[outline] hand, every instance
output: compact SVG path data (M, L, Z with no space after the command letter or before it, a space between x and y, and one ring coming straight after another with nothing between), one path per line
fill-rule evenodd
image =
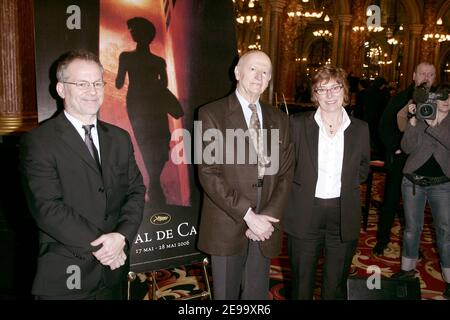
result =
M247 229L245 234L247 238L251 239L249 240L258 241L262 241L255 233L250 230L252 229Z
M110 262L109 266L111 270L115 270L115 269L119 268L124 265L127 258L126 254L122 251L120 255L111 263Z
M272 223L279 222L279 219L274 218L270 216L266 215L254 214L253 210L249 210L245 216L244 219L247 225L251 230L260 240L264 240L269 239L271 235L274 230Z
M92 253L102 264L106 266L110 266L112 270L119 267L125 263L126 256L123 250L125 246L125 238L122 234L116 232L105 234L90 243L92 246L96 246L103 245L100 249Z
M426 122L429 126L434 127L435 127L440 124L439 115L439 113L437 113L435 119L429 120L431 119L426 119Z
M416 112L416 104L412 103L411 102L408 106L408 115L414 115L409 118L409 122L411 125L411 126L415 127L417 123Z

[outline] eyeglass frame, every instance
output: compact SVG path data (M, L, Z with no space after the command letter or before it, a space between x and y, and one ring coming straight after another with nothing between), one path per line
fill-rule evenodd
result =
M343 85L339 84L330 88L317 88L313 91L319 95L326 95L329 91L332 94L337 94L339 93L342 88L343 90ZM318 90L324 90L323 93L319 93ZM337 91L332 91L335 90ZM340 89L337 89L338 88Z
M90 82L85 80L81 80L81 81L74 82L66 81L62 81L62 83L66 84L70 84L74 85L81 90L86 91L90 90L91 87L93 87L97 90L103 89L107 83L102 80L100 81ZM97 87L96 84L101 84L99 83L103 84L99 87ZM83 87L83 84L88 84L88 86L87 87Z

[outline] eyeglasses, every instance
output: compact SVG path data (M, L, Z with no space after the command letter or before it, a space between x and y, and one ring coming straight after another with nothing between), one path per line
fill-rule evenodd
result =
M95 89L101 90L99 89L103 89L106 84L106 82L101 81L91 82L85 81L81 81L73 82L63 81L63 83L68 84L76 85L79 89L84 90L88 90L91 88L91 84Z
M330 88L318 88L314 90L318 95L324 95L328 92L332 92L330 93L335 94L339 93L343 86L342 85L338 85Z

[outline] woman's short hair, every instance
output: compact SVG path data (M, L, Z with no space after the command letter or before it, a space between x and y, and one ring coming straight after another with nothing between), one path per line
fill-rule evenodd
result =
M344 98L343 100L345 105L348 105L350 102L349 88L349 84L347 78L347 74L344 69L328 65L326 65L317 69L317 71L312 79L311 96L311 100L317 105L318 103L315 97L315 91L323 82L327 83L331 80L335 80L339 84L343 86L343 90Z

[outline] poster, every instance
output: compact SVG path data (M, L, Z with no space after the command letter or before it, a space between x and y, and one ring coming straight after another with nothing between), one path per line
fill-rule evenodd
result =
M147 272L201 261L205 256L196 249L201 199L201 193L196 177L195 168L189 155L193 144L195 112L198 107L226 95L233 89L232 68L237 55L232 1L224 0L207 1L183 0L81 0L77 1L37 0L35 4L36 32L36 59L39 120L43 121L62 108L53 89L56 83L55 62L58 57L69 50L81 48L98 53L104 68L105 99L99 114L101 120L114 124L128 131L132 139L137 162L147 188L146 201L143 221L131 248L130 270L137 272Z

